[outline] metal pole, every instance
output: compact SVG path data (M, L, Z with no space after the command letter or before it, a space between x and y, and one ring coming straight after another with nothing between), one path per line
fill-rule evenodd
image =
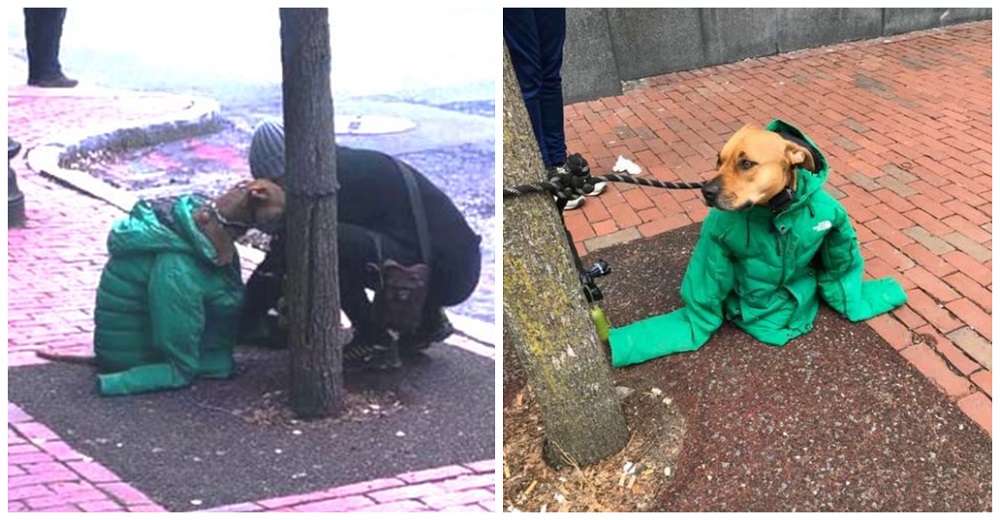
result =
M19 189L15 173L10 164L11 159L15 157L21 149L21 144L8 137L8 228L15 227L23 227L25 219L24 198L23 194Z

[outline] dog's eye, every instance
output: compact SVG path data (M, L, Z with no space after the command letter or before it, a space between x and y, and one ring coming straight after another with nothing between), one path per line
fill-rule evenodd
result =
M757 164L747 159L743 159L739 161L738 166L741 170L748 170Z

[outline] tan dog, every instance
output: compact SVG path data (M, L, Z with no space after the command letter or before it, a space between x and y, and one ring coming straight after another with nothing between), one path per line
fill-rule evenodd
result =
M285 192L276 184L268 180L252 180L238 183L220 196L199 207L192 213L194 221L199 229L212 244L216 252L215 263L220 266L229 265L236 256L235 240L241 237L251 228L256 228L266 231L273 230L279 226L283 217L286 203ZM96 358L92 355L63 354L39 349L35 354L44 359L80 364L96 365Z
M701 188L707 205L726 211L737 211L755 205L764 205L787 188L794 194L796 187L796 166L801 166L809 170L815 169L812 155L807 148L780 135L749 123L735 133L723 147L718 156L717 169L720 174Z
M217 252L216 265L226 265L230 263L235 253L235 240L241 237L251 228L256 228L266 232L274 230L282 220L286 203L285 191L274 182L264 179L258 179L239 183L217 198L195 211L194 217L200 229L213 244Z

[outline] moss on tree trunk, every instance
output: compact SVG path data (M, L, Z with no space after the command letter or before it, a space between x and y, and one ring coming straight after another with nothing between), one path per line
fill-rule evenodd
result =
M610 368L590 316L563 226L551 197L542 193L503 199L503 305L504 349L513 349L538 400L546 437L545 457L550 464L557 466L569 461L584 466L621 451L629 437L624 416L612 385ZM504 44L503 109L503 186L538 182L543 176L544 167L507 50Z

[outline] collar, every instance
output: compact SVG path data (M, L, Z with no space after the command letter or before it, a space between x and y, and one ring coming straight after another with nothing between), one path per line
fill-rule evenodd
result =
M783 190L773 197L768 202L768 206L774 214L779 214L788 209L788 208L795 199L795 194L789 186L786 186Z
M230 220L223 216L219 210L215 200L213 200L208 203L209 214L225 227L231 227L240 228L245 231L253 227L253 223L233 220Z

